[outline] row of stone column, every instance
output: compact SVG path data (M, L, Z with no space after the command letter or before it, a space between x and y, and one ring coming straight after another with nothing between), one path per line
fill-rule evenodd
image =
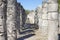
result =
M44 0L43 4L42 2L42 7L40 9L42 10L38 11L37 15L38 13L38 17L39 21L38 23L40 32L40 37L41 35L40 40L58 40L58 16L59 18L58 13L58 5L57 0ZM39 9L39 8L38 7L38 9Z
M18 0L0 0L0 40L17 40L17 31L20 30L20 26L21 27L23 22L22 21L22 17L24 13L23 14L24 9L21 4L16 1Z

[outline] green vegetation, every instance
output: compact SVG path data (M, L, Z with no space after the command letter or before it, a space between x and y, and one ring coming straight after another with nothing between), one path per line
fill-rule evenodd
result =
M59 7L58 11L60 12L60 0L58 0L58 7Z
M60 0L58 0L59 5L60 4Z
M25 10L25 13L28 14L30 13L30 10Z

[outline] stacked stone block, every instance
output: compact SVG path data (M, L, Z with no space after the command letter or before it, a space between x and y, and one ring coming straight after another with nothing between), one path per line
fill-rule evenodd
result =
M17 38L18 38L20 30L20 3L17 3L17 26L16 24L17 28L16 26L17 30Z
M59 19L58 23L59 21L58 30L58 34L60 34L60 11L59 13Z
M20 7L20 30L22 26L22 4Z
M35 40L41 40L42 34L41 36L42 32L42 25L41 27L42 23L42 6L38 6L36 9L36 14L38 14L34 16L38 19L36 20L35 21L35 22L38 26L39 29L35 32L36 36ZM37 24L37 22L38 22L38 23ZM37 36L38 36L38 37L37 38Z
M48 13L47 15L48 9L47 10L48 6L48 5L46 1L43 1L42 6L42 14L41 21L42 19L41 24L41 36L40 40L48 40Z
M58 6L59 10L58 8L59 16L59 20L58 23L59 21L58 29L58 33L60 36L60 4L58 2ZM57 1L60 2L59 0Z
M58 40L58 4L57 4L57 0L54 1L54 0L49 0L48 1L46 0L43 2L43 4L42 4L42 14L41 14L42 16L41 16L41 19L39 20L40 22L38 24L40 24L39 27L41 31L40 31L40 35L41 37L40 37L40 40ZM39 16L40 16L40 15ZM41 23L41 24L40 23Z
M22 23L23 21L22 25L23 23L22 27L24 27L26 20L26 15L25 10L22 6L22 20L23 18Z
M21 4L16 2L18 1L16 0L0 0L0 40L17 40L17 29L20 33L19 29L20 31L20 27L21 27L25 24L26 16L25 11ZM22 19L23 19L23 20L22 21Z
M17 16L16 17L17 11L17 0L7 0L7 40L17 40L17 36L16 27L16 22L17 24L16 20Z
M26 23L30 24L34 24L34 19L35 21L34 17L35 19L35 11L30 11L30 12L27 16L27 18Z
M6 5L7 1L5 0L0 0L0 40L5 40L6 36Z
M26 19L26 15L25 10L21 4L20 9L20 29L22 30L24 27Z
M37 11L38 9L35 10L35 16L34 17L35 21L34 19L34 24L36 24L37 26L38 22L38 12Z
M48 29L49 27L48 32L48 40L58 40L58 5L57 0L48 0L48 20L49 24Z

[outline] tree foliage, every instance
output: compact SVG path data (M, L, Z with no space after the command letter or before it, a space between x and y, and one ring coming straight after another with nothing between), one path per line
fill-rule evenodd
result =
M28 14L30 13L30 10L25 10L25 13Z
M58 0L58 5L59 9L58 9L60 13L60 0Z

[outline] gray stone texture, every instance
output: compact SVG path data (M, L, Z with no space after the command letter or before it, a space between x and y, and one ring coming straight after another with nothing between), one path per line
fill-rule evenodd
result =
M23 25L22 26L24 27L26 20L26 16L27 16L25 12L25 10L22 6L22 23Z
M48 13L47 15L48 10L47 7L48 9L47 5L48 5L46 1L45 0L42 4L42 19L41 17L42 21L41 25L42 23L41 30L41 40L48 40L48 19L47 21L48 17Z
M48 0L49 4L48 5L48 11L49 9L48 14L48 19L49 17L48 21L49 20L48 33L48 40L58 40L58 7L57 0ZM52 10L51 11L51 9L52 9Z
M20 3L17 3L17 20L16 18L17 22L17 26L16 24L17 28L16 26L17 30L17 38L18 38L20 30Z
M58 23L59 21L58 30L58 34L60 34L60 12L59 14L59 19Z
M5 39L6 37L6 5L7 1L5 0L0 0L0 40L7 40Z
M7 40L17 40L17 36L16 27L16 22L17 24L16 20L17 16L16 17L17 11L17 6L16 8L17 4L17 0L7 0Z
M32 24L34 24L34 22L35 18L34 20L35 15L35 11L31 11L27 16L26 24L27 23Z

